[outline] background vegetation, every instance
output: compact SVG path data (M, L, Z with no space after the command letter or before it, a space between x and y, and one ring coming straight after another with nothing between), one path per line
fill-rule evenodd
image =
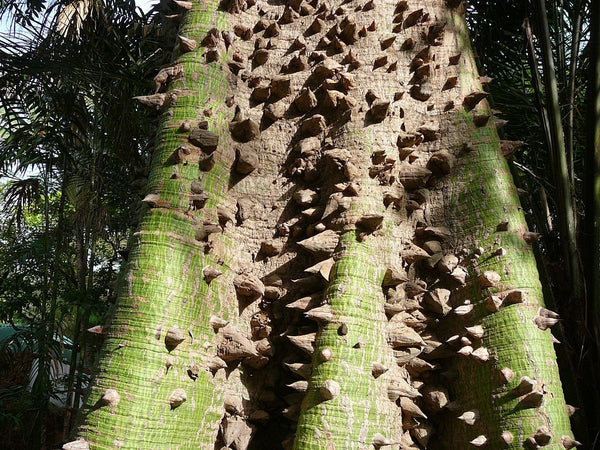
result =
M0 34L0 130L1 222L0 229L0 322L19 326L21 343L39 359L39 374L30 393L21 386L6 386L0 392L0 428L14 440L13 447L41 448L65 440L82 393L82 387L101 335L85 331L104 322L114 294L114 282L126 249L128 233L135 224L140 195L143 190L155 119L139 109L131 100L131 96L148 92L154 69L170 60L170 51L161 48L164 38L155 12L145 14L131 2L36 3L2 3L5 20L12 20L13 34ZM54 344L63 341L55 336L69 336L74 343L69 355L70 370L58 388L52 383L52 366L66 354ZM23 350L7 341L4 346L5 377L18 372L28 374L31 358L22 360L14 357L14 353ZM51 395L66 397L68 408L58 411L50 405Z

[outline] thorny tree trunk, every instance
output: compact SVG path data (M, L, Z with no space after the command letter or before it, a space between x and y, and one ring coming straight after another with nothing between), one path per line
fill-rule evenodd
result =
M157 78L178 77L169 93L139 99L166 108L150 179L149 209L134 239L133 251L78 440L64 446L102 448L292 448L300 449L367 448L537 448L571 448L573 444L548 326L557 320L542 305L541 291L523 215L501 150L510 151L511 143L500 144L478 80L459 3L445 6L441 0L328 2L293 0L286 4L235 1L219 10L214 2L193 3L181 29L179 62Z

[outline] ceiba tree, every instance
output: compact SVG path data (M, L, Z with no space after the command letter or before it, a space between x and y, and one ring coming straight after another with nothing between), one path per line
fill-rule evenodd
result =
M297 449L372 448L570 448L575 447L557 368L550 328L559 318L544 306L531 245L536 236L528 232L505 158L513 145L499 140L471 52L460 0L232 1L220 4L210 1L175 1L183 11L175 63L156 76L157 93L137 100L164 111L149 177L146 211L131 243L131 252L77 439L62 448L293 448Z

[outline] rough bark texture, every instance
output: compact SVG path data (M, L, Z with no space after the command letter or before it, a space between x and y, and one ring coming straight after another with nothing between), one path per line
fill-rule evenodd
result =
M182 28L180 48L193 50L178 57L183 73L170 92L153 95L150 104L167 102L146 201L150 206L138 234L81 433L92 448L294 448L298 449L371 448L520 448L540 444L550 433L550 448L562 448L570 432L550 335L551 313L543 310L540 286L523 217L478 80L461 12L438 1L357 1L328 3L314 0L274 4L235 1L227 4L194 3ZM516 390L525 376L535 380Z

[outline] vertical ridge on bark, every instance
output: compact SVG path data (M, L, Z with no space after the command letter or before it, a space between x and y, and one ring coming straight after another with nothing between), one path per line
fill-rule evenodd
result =
M385 339L385 316L383 310L383 297L380 292L383 270L379 265L373 263L369 243L356 243L355 232L348 232L343 236L331 276L331 280L324 299L336 313L335 320L321 329L316 340L310 389L303 403L301 415L296 433L295 449L312 449L345 447L356 448L369 448L372 444L374 435L379 433L394 442L399 442L402 435L400 411L388 398L387 391L390 376L393 372L375 378L372 373L374 362L390 367L396 364ZM334 380L341 385L340 395L332 399L324 398L320 389L327 380ZM332 360L323 361L322 351L331 350Z
M216 312L225 312L233 306L224 302L206 302L206 298L219 298L219 282L209 286L201 277L202 269L208 264L217 264L217 258L206 254L195 238L198 226L207 215L191 202L190 184L198 180L197 153L184 154L183 160L172 160L173 151L185 143L177 127L183 120L197 117L199 105L219 110L224 94L210 95L199 82L204 81L216 91L225 93L227 84L220 70L200 61L201 54L189 53L180 57L186 79L166 94L172 96L157 135L157 143L149 178L149 196L145 199L150 208L144 215L138 232L134 234L130 260L127 266L113 320L101 355L98 373L87 403L82 432L92 448L165 448L171 446L194 448L216 440L219 421L223 413L222 396L224 381L220 376L215 377L207 367L212 351L203 344L214 340L208 318ZM224 22L213 1L195 6L181 29L181 33L200 36L208 30L212 21ZM210 197L208 205L213 205L227 183L228 173L218 169L211 174L212 182L203 184ZM105 407L99 399L108 388L121 395L118 404ZM217 114L209 123L214 130L226 128Z
M456 296L462 299L470 299L474 306L474 315L465 325L481 324L485 332L481 343L490 353L490 362L475 364L468 358L455 359L452 365L457 372L457 378L451 384L462 411L476 408L483 418L473 426L459 421L449 424L444 445L459 446L463 442L484 434L493 448L520 448L531 443L536 431L544 426L553 435L547 448L563 448L562 436L571 436L570 426L557 367L551 333L537 321L545 314L541 288L524 216L506 163L500 151L500 142L492 124L477 128L473 126L473 114L489 114L489 106L483 103L475 111L459 113L455 124L462 138L455 145L469 149L462 154L456 171L444 186L448 191L449 204L445 219L455 236L453 244L458 249L464 248L462 264L468 269L471 278ZM448 17L456 28L457 43L463 46L460 82L463 95L481 88L476 79L477 72L468 43L468 35L461 16L453 15ZM533 391L540 393L540 401L528 392L515 390L524 376L536 381ZM485 288L479 279L487 270L499 274L499 281ZM491 306L493 297L503 300L510 291L519 293L514 301L506 301L499 307ZM504 379L500 371L508 367L515 375L511 380ZM511 434L515 440L508 444L502 438L502 432Z

